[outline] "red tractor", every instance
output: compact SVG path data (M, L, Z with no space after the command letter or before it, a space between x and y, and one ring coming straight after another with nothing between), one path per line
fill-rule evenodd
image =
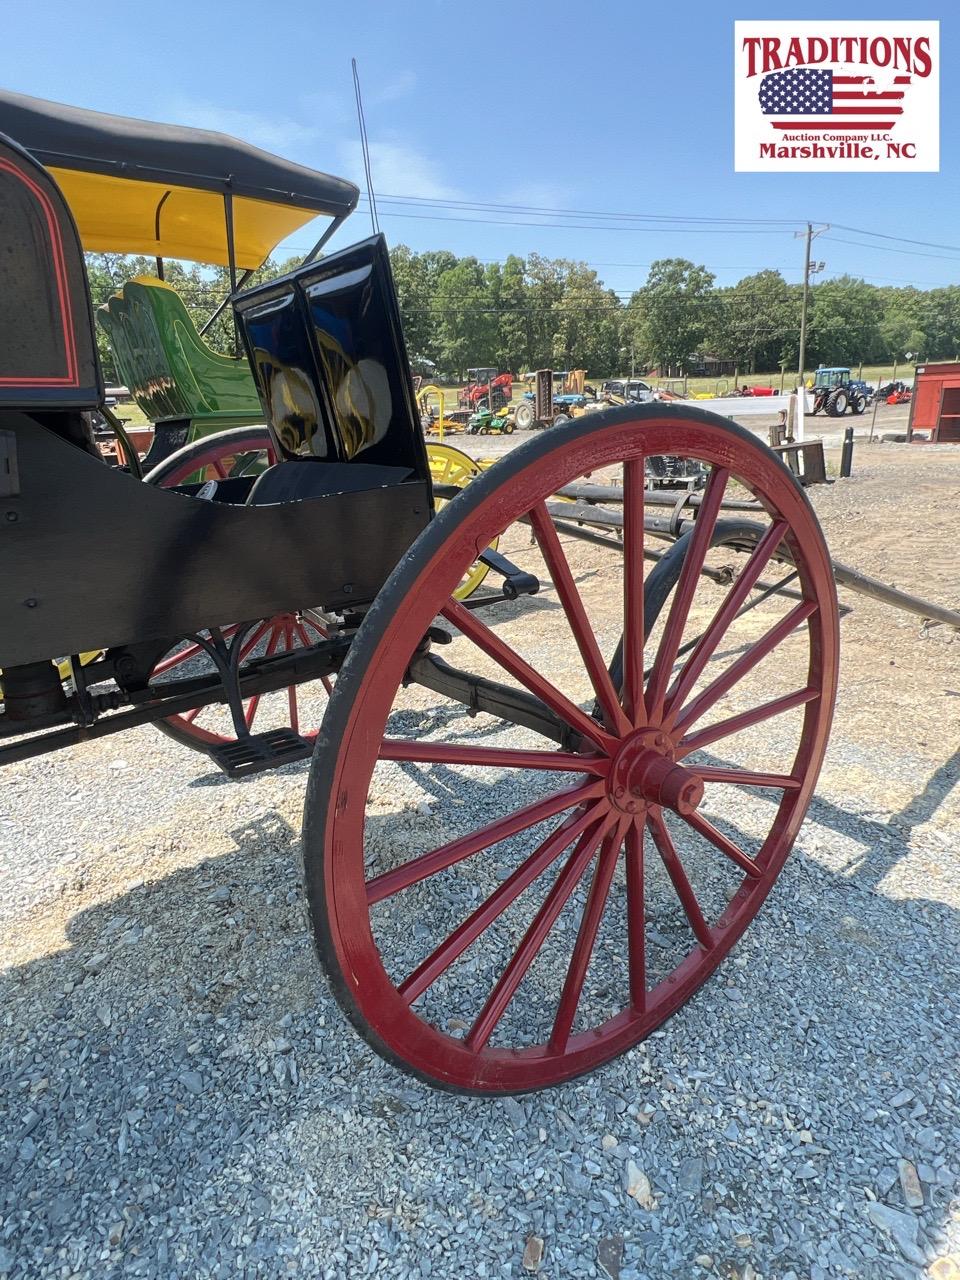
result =
M512 388L513 378L511 373L500 373L494 368L469 368L468 373L468 384L459 392L458 403L461 408L477 409L490 398L489 408L494 412L508 404L512 397Z

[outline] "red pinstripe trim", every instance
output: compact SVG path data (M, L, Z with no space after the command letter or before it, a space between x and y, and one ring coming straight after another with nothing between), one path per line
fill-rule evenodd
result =
M0 170L11 174L29 188L43 209L50 239L64 336L64 353L67 372L65 376L27 379L0 376L0 386L36 386L43 385L79 387L78 366L72 311L62 240L58 221L52 203L44 190L19 168L8 161L0 158Z

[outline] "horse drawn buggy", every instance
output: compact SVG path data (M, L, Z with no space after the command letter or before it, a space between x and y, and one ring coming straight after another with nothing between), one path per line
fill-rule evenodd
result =
M439 1087L469 1092L520 1092L572 1079L639 1043L690 997L733 947L776 881L808 808L826 745L837 684L838 629L835 591L825 544L804 493L771 451L728 421L686 406L632 405L573 420L520 446L462 488L431 481L383 238L321 252L358 199L352 184L290 164L222 135L133 121L3 94L0 112L0 764L154 725L235 777L276 767L308 771L302 850L306 902L318 955L347 1018L385 1058ZM99 315L119 365L159 424L143 480L131 449L113 466L98 451L89 424L105 399L83 251L109 249L157 258L158 277L129 282ZM241 357L232 361L207 349L161 277L169 256L228 266ZM645 488L645 457L684 456L708 470L704 490L668 516ZM277 242L318 215L330 220L323 238L293 272L252 288L244 280Z

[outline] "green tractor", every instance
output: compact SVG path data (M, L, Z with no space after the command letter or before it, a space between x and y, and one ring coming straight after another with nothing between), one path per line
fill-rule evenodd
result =
M515 429L515 422L512 410L509 406L505 406L495 413L486 407L479 408L470 418L467 424L467 431L471 434L492 434L497 433L512 434Z
M851 370L847 367L820 368L816 370L813 388L813 415L823 410L828 416L841 417L849 410L855 415L860 415L865 411L868 401L868 393L865 383L850 378Z

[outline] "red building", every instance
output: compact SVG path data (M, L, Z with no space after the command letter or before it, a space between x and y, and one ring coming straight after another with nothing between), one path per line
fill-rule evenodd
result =
M917 365L916 370L908 424L908 439L914 438L915 433L921 433L933 443L960 442L960 362L939 362Z

